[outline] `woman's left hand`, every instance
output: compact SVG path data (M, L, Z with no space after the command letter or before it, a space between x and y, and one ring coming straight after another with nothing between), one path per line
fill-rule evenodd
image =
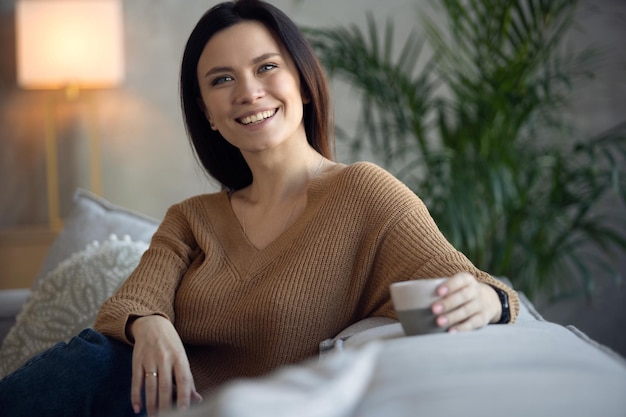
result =
M441 297L431 305L432 311L437 316L436 321L439 326L448 328L448 332L468 331L483 327L491 322L499 321L501 313L501 305L498 297L493 288L486 284L478 282L474 276L468 273L458 273L437 287L437 294Z

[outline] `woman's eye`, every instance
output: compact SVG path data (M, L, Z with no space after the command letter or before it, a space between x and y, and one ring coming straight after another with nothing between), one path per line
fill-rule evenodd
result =
M271 70L278 67L277 66L277 65L270 63L266 63L268 64L264 64L259 68L259 72L266 72Z
M230 76L223 76L213 79L213 81L211 83L212 86L216 86L232 80L233 78Z

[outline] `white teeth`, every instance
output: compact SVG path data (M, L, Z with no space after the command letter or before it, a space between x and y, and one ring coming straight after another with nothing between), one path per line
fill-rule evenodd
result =
M247 125L253 123L259 122L273 116L275 114L275 110L271 110L273 111L265 111L252 115L241 118L240 121L242 124Z

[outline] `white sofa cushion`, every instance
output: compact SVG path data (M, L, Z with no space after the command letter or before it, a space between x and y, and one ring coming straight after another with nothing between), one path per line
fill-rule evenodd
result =
M132 241L128 236L121 240L114 235L102 243L94 242L62 262L42 279L33 291L32 296L25 304L14 325L6 336L0 349L0 378L16 369L29 358L61 341L67 341L83 329L91 326L101 305L121 284L135 268L148 245L144 242Z

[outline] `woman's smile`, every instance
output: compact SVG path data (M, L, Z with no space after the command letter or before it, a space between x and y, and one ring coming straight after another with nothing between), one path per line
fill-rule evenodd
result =
M275 115L278 110L278 108L275 109L262 111L244 116L237 119L238 122L244 125L254 125L259 124L264 121L271 118Z

